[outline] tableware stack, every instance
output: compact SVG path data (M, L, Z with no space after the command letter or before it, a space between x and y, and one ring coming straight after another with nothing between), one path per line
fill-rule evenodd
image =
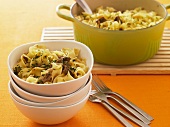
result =
M9 92L12 99L14 103L20 112L25 116L35 122L42 124L58 124L66 121L70 119L76 115L83 107L86 103L89 97L91 89L91 85L92 77L91 71L93 66L93 57L92 53L89 48L85 45L76 41L72 41L58 40L59 41L43 42L34 42L26 44L19 46L12 51L11 52L8 57L8 63L7 61L8 67L10 80L8 84ZM76 48L80 49L80 57L86 59L86 64L88 67L88 71L82 76L78 78L64 82L60 82L48 84L37 84L28 82L20 78L14 73L13 68L18 61L21 55L29 51L29 47L36 44L43 44L51 50L58 50L64 48Z

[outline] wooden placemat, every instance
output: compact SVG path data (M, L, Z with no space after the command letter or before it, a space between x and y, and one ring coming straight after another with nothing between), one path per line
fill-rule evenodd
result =
M107 74L111 75L128 74L170 74L170 29L164 29L163 37L161 45L159 50L156 55L152 58L143 63L134 65L126 66L113 66L96 63L94 64L93 71L92 69L93 74ZM74 40L73 28L71 27L46 27L48 28L44 28L42 32L41 41L60 40Z

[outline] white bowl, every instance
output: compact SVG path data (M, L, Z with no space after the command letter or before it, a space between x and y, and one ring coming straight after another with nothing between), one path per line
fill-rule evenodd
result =
M73 95L66 98L62 100L56 101L55 102L43 103L33 102L25 99L18 95L18 94L15 90L10 82L9 80L8 86L9 92L14 99L23 104L29 105L32 106L41 106L45 107L49 106L47 107L56 106L64 106L71 105L78 102L84 98L88 93L91 89L92 74L91 74L88 81L85 86L84 86L73 94Z
M70 97L74 96L74 94L80 90L81 90L81 88L74 92L70 94L63 96L58 96L54 97L54 96L52 97L44 96L33 94L29 92L24 90L18 86L18 84L14 81L12 77L10 75L10 80L11 84L18 95L24 99L30 101L34 102L43 103L55 102L63 100Z
M90 90L89 93L80 101L79 102L72 105L67 106L55 107L45 107L31 106L24 104L21 103L17 101L11 96L12 99L14 103L20 112L25 116L35 122L42 124L49 124L47 125L54 124L58 124L66 121L70 119L76 115L83 107L86 103L89 97L90 93Z
M86 83L92 70L93 64L94 62L93 55L90 49L85 45L79 42L67 40L57 40L59 41L41 42L35 42L24 44L15 48L16 49L12 50L8 57L7 66L8 64L8 69L10 74L18 85L23 89L24 89L30 92L38 95L51 96L61 96L69 94L77 90ZM36 44L42 44L46 45L47 48L51 50L59 50L63 48L76 48L80 49L80 57L86 59L86 63L89 68L88 72L83 76L77 79L72 80L64 82L49 84L35 84L27 82L21 79L14 74L13 69L14 66L17 62L22 54L28 52L29 47L34 45Z

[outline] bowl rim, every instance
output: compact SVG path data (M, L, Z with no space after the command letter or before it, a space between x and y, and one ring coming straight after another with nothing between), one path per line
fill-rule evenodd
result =
M23 93L30 96L43 99L47 99L51 100L56 99L60 99L55 101L60 101L73 96L77 93L76 92L80 91L80 90L86 86L89 81L90 77L92 80L92 75L91 73L86 83L81 87L77 90L69 94L61 96L44 96L36 94L31 93L27 91L26 91L18 86L16 82L13 80L12 76L10 76L10 82L14 84L17 88L18 89ZM43 102L38 102L41 103L45 103Z
M39 44L48 43L52 43L56 42L57 43L61 42L66 43L70 43L77 44L85 48L89 53L91 57L90 59L91 63L91 65L90 65L87 73L81 77L77 79L67 81L63 82L56 83L46 84L38 84L39 85L37 86L44 87L47 85L49 86L62 85L67 85L64 83L74 82L80 79L81 79L90 73L93 67L94 63L94 59L93 54L89 47L82 43L74 40L56 40L52 41L43 41L31 42L23 44L20 45L14 48L9 54L7 59L7 63L8 69L12 76L15 76L13 77L20 81L30 85L36 86L37 84L31 83L28 82L23 80L16 75L14 73L11 67L10 66L10 62L9 64L10 58L13 52L24 46L31 45Z
M18 94L15 90L10 80L8 83L8 87L9 93L13 96L14 96L22 101L26 101L26 102L31 104L29 105L34 104L36 104L34 105L39 104L42 106L48 105L46 106L53 104L64 101L70 98L71 97L73 96L69 96L66 98L60 99L62 100L58 100L51 102L34 102L30 100L25 99L19 96ZM76 92L80 92L84 87L86 87L90 80L92 80L92 75L88 77L90 78L88 81L83 87L82 85L82 88ZM73 95L74 96L76 93ZM91 85L90 86L91 88Z
M38 102L34 102L29 100L23 99L25 98L20 97L14 89L15 88L11 88L13 87L10 81L9 80L8 85L9 92L12 97L19 102L19 101L17 99L18 99L22 101L22 102L19 103L23 103L24 105L26 101L27 104L26 105L34 106L47 107L62 107L60 105L52 106L50 105L57 104L59 102L60 104L61 101L65 101L65 99L60 100L52 102L46 102L42 103ZM70 105L72 104L67 104L67 105L64 106ZM14 98L18 98L16 99ZM75 103L71 103L73 104Z
M25 104L18 102L15 98L10 95L13 101L15 101L15 103L17 103L19 105L23 107L24 105L24 107L38 109L36 108L41 109L46 109L50 110L57 109L62 109L72 107L78 105L82 103L87 99L88 99L89 96L91 92L91 85L90 88L86 96L80 101L76 103L70 105L62 106L57 106L49 107L35 106Z

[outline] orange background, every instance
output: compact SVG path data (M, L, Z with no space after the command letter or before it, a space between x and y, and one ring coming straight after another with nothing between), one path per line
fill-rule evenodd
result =
M27 42L39 41L41 37L42 29L45 27L70 26L72 26L71 22L64 20L58 17L55 12L55 9L57 5L62 3L67 4L71 4L75 1L71 0L0 0L0 65L0 126L9 127L46 127L43 125L37 124L28 119L19 112L13 103L9 95L7 85L9 80L7 66L7 59L8 55L13 48ZM115 91L121 94L127 98L140 107L155 118L150 125L153 127L170 127L170 101L170 75L120 75L116 76L104 75L100 75L100 77L106 85L107 85ZM68 121L64 123L58 125L54 125L54 127L107 127L123 127L115 118L100 105L94 103L88 102L81 111L79 111L77 115ZM170 0L158 0L162 3L166 4ZM167 21L165 26L170 28L170 21ZM132 123L136 127L138 126Z

